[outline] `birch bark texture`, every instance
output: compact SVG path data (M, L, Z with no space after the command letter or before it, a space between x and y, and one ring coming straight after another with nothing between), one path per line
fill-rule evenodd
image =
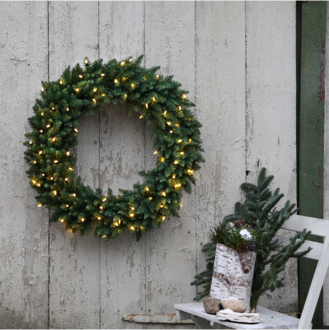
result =
M248 306L246 312L246 313L250 313L250 303L252 282L253 280L254 269L256 258L256 252L244 251L237 251L222 244L217 244L214 264L212 281L211 285L210 296L216 299L220 302L221 299L235 298L240 300Z

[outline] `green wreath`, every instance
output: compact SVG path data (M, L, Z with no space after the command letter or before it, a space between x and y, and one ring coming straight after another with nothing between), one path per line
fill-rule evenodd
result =
M50 219L51 223L59 221L74 232L79 230L82 235L94 231L95 235L109 239L115 237L127 228L136 233L138 240L141 235L157 226L170 216L179 216L178 211L181 205L181 188L191 193L191 182L195 183L193 172L200 168L199 163L205 161L201 155L200 125L188 108L195 105L186 98L187 91L178 89L182 85L172 80L172 76L165 77L155 74L159 67L148 69L141 67L142 55L135 61L129 58L120 62L112 60L105 64L100 60L90 63L86 57L84 70L78 63L73 69L66 68L59 80L52 82L42 82L41 99L37 99L33 109L35 115L28 120L33 131L25 135L29 140L23 144L28 147L25 153L25 159L29 166L27 173L31 186L39 193L36 197L39 207L45 205L54 212ZM78 125L82 114L91 115L97 110L101 110L105 103L125 103L128 117L133 111L140 113L140 118L145 118L148 124L156 124L151 136L155 138L154 147L158 159L156 168L147 172L143 171L138 174L145 178L143 184L134 184L134 190L121 190L118 196L113 195L112 190L108 188L108 193L105 197L100 189L93 190L88 186L84 186L80 177L76 177L73 168L77 159L69 150L77 144Z

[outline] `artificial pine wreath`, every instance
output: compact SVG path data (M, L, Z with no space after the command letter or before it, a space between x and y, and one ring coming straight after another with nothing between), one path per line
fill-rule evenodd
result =
M155 74L159 67L148 69L141 67L142 56L135 61L131 58L119 62L112 60L105 64L100 60L90 63L86 57L84 70L78 63L72 70L69 66L56 82L42 82L41 99L37 99L33 110L35 115L28 120L33 131L25 135L30 140L23 144L29 148L25 151L25 159L29 166L27 173L31 185L38 193L36 199L40 207L44 205L54 211L50 221L64 223L66 228L84 234L94 231L95 235L110 239L116 237L126 228L136 233L137 238L160 224L172 215L177 217L181 201L181 189L191 193L191 182L196 183L192 173L200 168L199 163L203 162L200 134L201 125L194 117L188 107L195 106L186 97L187 92L178 88L182 85L172 80L172 76L165 77ZM140 113L140 119L145 118L148 124L156 124L151 136L155 138L154 153L158 159L156 168L138 173L144 178L144 184L135 184L132 190L122 190L116 197L109 188L106 197L99 188L94 191L89 187L83 185L81 178L76 176L73 170L77 158L69 150L77 144L78 127L82 114L91 115L97 110L101 110L106 103L118 104L124 102L128 116L134 111Z

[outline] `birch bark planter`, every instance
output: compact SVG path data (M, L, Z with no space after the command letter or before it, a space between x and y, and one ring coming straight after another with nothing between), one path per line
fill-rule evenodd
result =
M248 306L246 312L250 313L250 302L251 292L256 256L256 252L240 252L221 244L217 244L216 248L216 252L211 285L210 296L218 300L230 298L235 298L241 300Z

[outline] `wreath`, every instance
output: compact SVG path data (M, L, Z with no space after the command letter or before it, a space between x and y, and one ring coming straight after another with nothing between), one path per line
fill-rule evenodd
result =
M141 66L142 55L136 61L131 58L118 62L114 59L105 64L100 59L92 63L85 57L83 68L78 64L73 68L68 67L57 81L49 82L42 82L41 99L37 99L33 109L35 116L28 118L32 131L24 135L29 139L23 144L28 147L25 153L25 159L29 166L27 173L31 185L38 193L36 199L39 207L46 206L53 211L50 222L60 222L73 231L79 231L81 235L94 231L95 235L108 239L114 238L126 228L136 233L138 239L146 232L159 225L171 216L179 216L178 211L181 206L181 188L191 194L191 183L195 183L193 172L200 168L199 162L205 162L201 155L200 124L188 108L195 105L186 98L187 91L178 88L182 85L172 80L172 76L164 77L155 73L159 67L147 69ZM154 153L157 157L157 167L151 170L138 172L144 179L144 184L134 184L133 190L119 190L119 196L114 195L110 188L105 196L100 189L93 190L88 186L83 185L81 178L75 175L73 168L76 162L76 158L70 149L78 144L77 139L78 127L82 114L91 115L97 110L101 110L106 103L124 103L128 117L134 111L140 114L140 119L144 118L148 124L156 124L151 134L154 139Z

